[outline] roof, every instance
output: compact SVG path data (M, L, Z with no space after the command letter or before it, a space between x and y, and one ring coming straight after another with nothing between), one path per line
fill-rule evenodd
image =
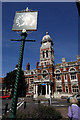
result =
M64 64L68 65L72 65L77 63L77 61L70 61L72 62L67 62ZM56 63L55 67L60 66L63 64L61 63L57 64Z
M46 34L42 39L42 43L48 42L48 41L52 43L53 45L53 42L50 36L50 34L49 36L47 31Z

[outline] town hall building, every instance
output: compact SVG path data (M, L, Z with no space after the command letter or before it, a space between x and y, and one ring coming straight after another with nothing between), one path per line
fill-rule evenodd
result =
M50 94L53 98L54 97L54 93L57 92L61 94L64 93L70 93L75 94L79 92L80 92L80 57L78 54L76 61L70 62L66 62L66 59L64 58L62 58L62 63L60 64L56 64L55 66L54 56L53 41L47 31L46 34L43 38L42 38L40 50L40 62L37 62L36 67L36 69L34 69L30 70L30 64L28 63L25 72L24 70L25 79L27 82L27 87L26 96L31 95L33 95L34 98L41 97L50 98Z

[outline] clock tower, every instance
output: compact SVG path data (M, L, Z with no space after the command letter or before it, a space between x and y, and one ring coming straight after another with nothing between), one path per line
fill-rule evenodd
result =
M54 65L54 53L53 46L53 42L50 36L50 34L49 36L47 31L46 34L42 39L40 50L40 64L41 66L44 65L42 66L51 65L49 64Z

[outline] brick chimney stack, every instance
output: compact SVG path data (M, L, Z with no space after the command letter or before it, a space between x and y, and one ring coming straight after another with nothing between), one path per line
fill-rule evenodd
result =
M30 70L30 64L28 62L27 65L26 69L29 70Z
M18 64L16 64L15 69L16 71L18 67Z
M39 62L37 62L36 67L38 69Z
M65 64L66 63L66 59L64 58L62 58L62 63Z

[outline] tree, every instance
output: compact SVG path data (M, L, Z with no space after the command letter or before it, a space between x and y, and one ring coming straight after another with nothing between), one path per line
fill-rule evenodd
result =
M17 70L14 70L8 73L7 74L5 78L4 77L4 81L3 81L7 89L8 90L12 89L11 94L12 96L13 94L15 81L16 79ZM24 74L23 70L21 70L19 79L18 92L18 96L25 96L26 94L26 83Z

